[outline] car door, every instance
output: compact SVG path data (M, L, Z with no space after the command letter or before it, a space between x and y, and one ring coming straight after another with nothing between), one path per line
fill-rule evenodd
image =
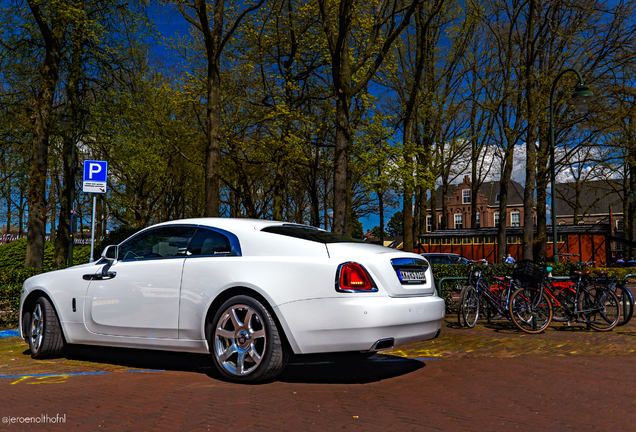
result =
M241 248L238 238L233 234L224 230L208 227L199 227L188 248L186 261L184 265L180 303L179 324L179 338L196 340L202 338L201 329L210 295L215 295L228 280L236 276L232 275L231 264L241 257Z
M148 229L119 245L118 260L107 269L106 276L96 275L92 277L87 290L85 306L85 323L88 330L95 333L109 335L154 338L178 338L179 299L183 266L189 242L197 227L192 226L167 226Z

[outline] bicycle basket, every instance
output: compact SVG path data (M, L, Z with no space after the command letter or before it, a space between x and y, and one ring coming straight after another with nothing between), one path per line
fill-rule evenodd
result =
M535 284L541 284L546 276L547 274L545 268L541 267L530 260L523 260L516 263L513 269L513 278L520 280L520 281Z

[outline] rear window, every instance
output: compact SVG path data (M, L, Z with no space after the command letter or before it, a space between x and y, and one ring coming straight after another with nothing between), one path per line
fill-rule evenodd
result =
M262 229L262 231L292 237L326 244L335 243L366 243L362 241L313 228L299 225L282 225L280 226L272 226Z

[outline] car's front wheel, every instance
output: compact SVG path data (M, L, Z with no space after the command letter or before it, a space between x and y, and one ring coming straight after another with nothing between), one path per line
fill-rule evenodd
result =
M287 357L287 353L278 328L269 311L257 300L251 297L243 295L238 295L227 300L216 312L211 322L211 326L207 336L210 349L216 368L226 379L236 382L257 382L271 379L283 370Z
M65 343L57 314L55 310L48 299L44 297L39 297L36 301L31 312L28 327L28 341L32 358L37 359L41 359L58 357L62 354Z

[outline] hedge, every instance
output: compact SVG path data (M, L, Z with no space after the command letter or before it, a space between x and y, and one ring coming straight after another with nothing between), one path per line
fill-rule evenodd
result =
M25 268L24 263L26 255L26 239L20 239L0 247L0 328L15 328L18 324L18 318L20 295L23 282L28 278L35 275L53 270L52 264L53 260L54 246L51 241L45 243L44 267L39 269ZM88 263L90 252L90 246L83 246L75 246L73 256L74 264Z

